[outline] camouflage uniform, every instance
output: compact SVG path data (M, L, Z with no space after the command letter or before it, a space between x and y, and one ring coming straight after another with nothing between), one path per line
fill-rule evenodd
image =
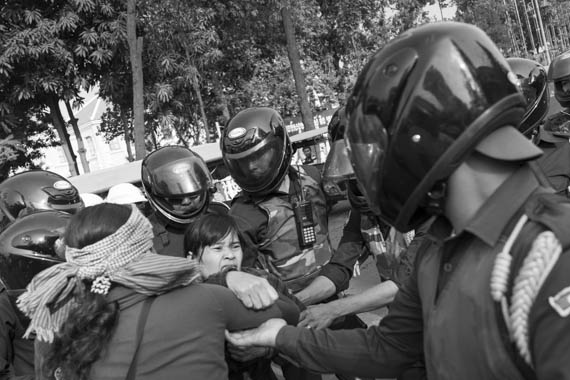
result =
M332 251L331 245L328 235L328 225L325 196L316 177L307 174L311 167L298 167L290 172L291 183L288 194L277 191L265 197L257 198L244 194L239 194L233 201L230 213L236 220L247 241L251 244L251 248L257 248L257 252L244 252L244 266L253 264L266 269L283 280L287 287L294 292L298 292L310 284L319 274L323 266L329 261ZM298 235L294 212L293 205L300 200L299 187L302 189L304 198L312 203L313 216L315 223L316 243L310 248L301 249L298 239Z

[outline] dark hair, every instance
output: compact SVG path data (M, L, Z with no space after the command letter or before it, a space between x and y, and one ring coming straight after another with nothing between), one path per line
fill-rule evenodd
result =
M74 295L77 305L70 313L59 334L55 338L46 357L42 370L51 379L56 371L61 371L61 378L67 380L89 380L92 365L100 358L103 351L112 336L119 317L119 307L117 302L109 303L103 295L90 292L91 281L84 280L78 285L78 289Z
M56 370L61 371L62 378L68 380L88 380L92 364L100 358L103 351L107 346L119 318L119 307L117 302L109 303L104 295L92 293L90 289L92 280L83 280L78 285L74 296L76 305L70 313L59 334L55 338L42 369L51 378ZM85 208L71 218L64 237L66 245L76 248L81 248L94 243L114 233L127 221L132 211L131 206L108 203L104 203Z
M81 248L94 243L116 232L128 219L132 211L131 206L111 203L103 203L96 205L87 207L76 214L71 218L65 233L64 238L66 245L75 248Z
M215 214L204 214L186 229L184 236L184 249L187 255L190 250L195 255L201 255L202 250L207 246L212 245L225 238L228 234L232 233L236 234L243 248L244 242L243 237L233 217L229 215ZM194 256L193 258L197 260L201 257Z

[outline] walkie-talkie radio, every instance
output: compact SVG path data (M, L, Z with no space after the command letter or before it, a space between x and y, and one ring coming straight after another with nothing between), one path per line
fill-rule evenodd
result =
M312 205L310 201L302 201L300 202L296 202L294 206L295 221L296 223L298 235L298 241L301 248L308 248L313 246L316 241L315 223L313 218L313 214Z

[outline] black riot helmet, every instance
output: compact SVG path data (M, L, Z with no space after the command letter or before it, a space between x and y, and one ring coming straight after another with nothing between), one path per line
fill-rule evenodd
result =
M570 50L559 55L553 59L549 67L548 74L548 80L554 83L555 92L555 96L558 102L564 107L570 107Z
M55 210L64 211L72 214L85 207L77 189L66 179L58 174L49 171L41 170L32 170L17 174L0 183L0 208L2 220L0 222L0 229L21 216L39 210Z
M291 143L282 118L277 111L270 108L250 108L240 112L229 121L225 129L220 143L224 162L234 180L246 193L258 195L265 195L277 189L286 175L291 162L292 152Z
M166 146L150 153L142 160L141 171L142 187L149 202L159 215L166 219L167 223L181 229L194 221L208 206L213 188L213 180L205 162L200 156L186 147L178 146Z
M507 61L512 71L516 76L518 80L520 88L526 100L526 110L522 120L518 127L519 131L528 137L537 131L537 127L547 114L549 105L549 98L547 74L546 69L539 63L532 60L521 58L508 58Z
M485 33L473 25L449 22L422 25L405 32L388 43L370 59L361 72L345 108L349 122L345 137L349 154L358 180L374 213L401 232L414 229L434 214L442 212L448 178L474 149L493 158L516 161L538 157L541 151L511 126L519 125L525 111L525 101L517 86L516 78L498 49ZM502 144L508 138L518 150L486 143Z
M0 279L4 287L9 290L19 290L24 289L36 274L51 266L65 261L65 251L62 238L71 214L64 212L48 210L49 211L37 211L19 218L13 222L0 233Z

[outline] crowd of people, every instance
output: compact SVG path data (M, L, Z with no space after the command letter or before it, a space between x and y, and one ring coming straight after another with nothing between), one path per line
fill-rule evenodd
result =
M555 58L548 68L533 60L504 56L483 31L469 24L442 22L413 28L385 44L364 66L345 105L335 112L328 127L331 148L322 173L313 164L313 151L306 149L304 165L292 165L293 148L280 114L270 107L251 107L235 114L223 129L220 142L224 164L242 191L228 203L215 200L215 185L207 165L199 155L184 146L166 146L149 153L142 161L141 188L127 182L111 187L106 194L81 194L67 179L46 170L31 170L17 174L0 183L0 379L238 379L320 379L323 373L335 374L338 379L395 378L400 380L515 379L570 379L570 365L565 358L570 349L570 233L570 51ZM322 181L346 181L350 211L339 244L333 246L328 226L328 211ZM375 260L380 282L360 294L344 297L354 272L367 257ZM387 306L388 314L376 325L367 327L357 314ZM549 116L549 82L563 111Z

